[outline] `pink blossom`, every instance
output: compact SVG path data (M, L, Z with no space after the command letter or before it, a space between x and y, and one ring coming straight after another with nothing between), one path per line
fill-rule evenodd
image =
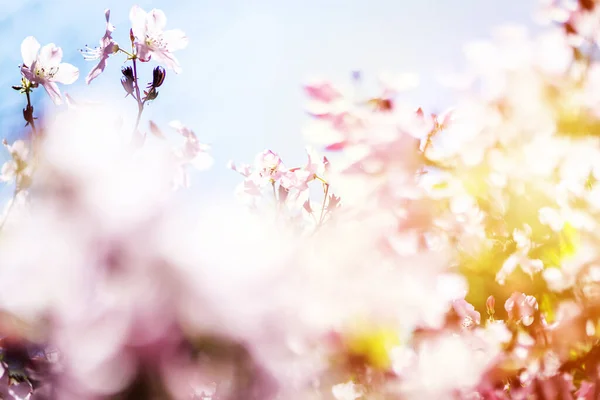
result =
M457 314L461 321L461 325L466 328L469 328L475 325L479 325L481 321L480 313L475 310L474 306L469 303L463 299L459 299L452 302L452 306L455 313Z
M538 309L538 303L534 296L528 296L523 293L516 292L511 295L511 297L505 301L505 308L508 313L510 319L518 322L522 322L524 326L529 326L533 323L535 315Z
M100 46L94 49L87 47L85 51L81 51L84 57L87 61L99 60L98 64L92 69L86 78L86 84L91 84L89 83L104 71L108 57L117 52L119 48L118 44L112 39L112 33L116 28L109 22L110 10L106 8L105 12L106 24L106 28L104 36L100 40Z
M71 64L61 62L63 54L62 49L51 43L41 47L38 41L33 36L29 36L21 43L21 50L23 61L21 68L22 75L35 87L42 85L45 89L54 103L59 106L62 103L60 91L56 83L71 84L76 81L79 75L79 70Z
M276 181L283 175L283 171L285 171L285 167L279 155L275 153L270 150L265 150L256 156L255 163L255 168L257 173L261 178L265 178L270 181Z
M206 144L200 143L196 134L191 129L184 125L179 121L175 120L170 123L170 126L178 132L185 139L184 146L180 153L181 159L187 164L189 164L200 170L204 170L208 168L212 165L213 161L212 157L208 154L208 150L210 150L210 146Z
M308 84L305 86L305 90L310 97L314 100L321 102L328 103L341 98L342 96L340 92L331 84L327 82L316 82L314 83Z
M130 18L132 25L132 31L135 38L136 54L139 59L144 62L150 61L153 56L156 61L163 64L168 68L172 69L177 73L181 73L181 68L178 61L173 54L173 52L185 48L188 44L188 38L183 31L176 29L165 31L166 21L166 17L163 11L158 9L153 9L148 13L135 4L130 11Z

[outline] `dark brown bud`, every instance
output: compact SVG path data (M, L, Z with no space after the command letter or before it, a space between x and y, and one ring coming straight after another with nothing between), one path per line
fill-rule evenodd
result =
M29 124L33 125L34 118L33 115L34 110L33 106L29 105L27 105L27 107L23 109L23 116L26 122L26 126L31 125Z
M144 97L143 101L150 101L155 100L158 96L159 93L158 92L154 87L151 87L148 91L144 91L144 93L145 97Z
M131 94L133 94L133 92L135 88L134 83L135 81L133 71L131 67L122 68L123 79L122 77L121 81L122 85L127 94L126 93L126 97Z
M22 90L22 86L18 86L14 85L16 86L12 86L12 89L19 91Z
M127 67L122 68L122 73L125 78L132 81L134 80L134 75L132 67L129 66Z
M156 88L160 87L163 83L165 79L166 75L166 73L165 69L159 66L157 66L153 71L153 82L149 85L155 88Z

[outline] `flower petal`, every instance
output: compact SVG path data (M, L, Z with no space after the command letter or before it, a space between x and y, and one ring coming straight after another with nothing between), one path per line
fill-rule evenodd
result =
M158 9L152 9L148 14L146 18L146 26L148 31L155 32L162 32L166 25L166 16L162 10Z
M45 81L41 83L45 89L55 105L61 105L62 101L60 91L58 87L55 82L49 81Z
M36 77L35 76L29 67L27 67L23 65L22 67L21 65L21 74L28 80L32 82L34 82Z
M78 79L79 75L79 71L76 67L71 64L67 63L59 63L58 70L52 79L53 81L58 82L64 84L72 84Z
M96 78L98 76L104 71L106 64L106 62L107 58L101 58L99 62L89 73L86 78L86 84L90 84L92 80Z
M48 68L57 67L62 59L63 53L61 48L56 46L53 42L42 47L38 56L38 60L43 67Z
M40 49L40 43L33 36L29 36L22 41L21 48L21 53L23 60L24 65L30 67L35 60Z
M189 39L183 31L178 29L174 29L172 30L168 30L163 33L163 37L167 45L167 49L170 51L174 51L186 48L189 42Z
M135 5L131 8L129 17L132 25L132 30L135 37L142 38L146 35L146 23L147 13L137 5Z
M142 43L136 43L136 52L137 56L141 62L149 62L153 53L148 46Z
M154 60L165 65L169 69L171 69L177 74L181 73L182 69L178 61L172 53L168 51L164 51L160 52L153 52L150 54L154 55Z
M115 29L115 27L111 24L109 20L110 18L110 9L106 9L105 11L106 25L106 37L111 31L112 33Z

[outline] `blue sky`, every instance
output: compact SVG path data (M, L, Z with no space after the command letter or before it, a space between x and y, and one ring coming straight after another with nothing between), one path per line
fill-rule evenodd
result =
M164 124L176 118L193 128L203 141L212 144L216 165L201 179L201 185L229 192L240 178L223 167L228 160L251 161L256 153L267 147L277 151L291 163L302 162L304 142L301 132L304 123L302 83L309 76L343 78L356 69L369 76L383 70L418 72L421 77L421 87L410 94L410 101L434 111L451 104L454 97L434 80L435 73L448 68L462 68L462 46L470 40L487 37L494 26L512 22L529 25L536 0L302 0L141 0L129 3L121 0L0 0L0 33L5 40L0 52L0 118L2 136L13 140L22 126L21 111L25 99L9 87L19 83L20 43L27 35L33 35L43 44L53 42L64 49L65 60L81 68L81 78L76 84L63 89L80 99L122 101L123 92L119 82L121 59L110 59L107 71L87 88L83 78L94 64L84 61L77 50L86 44L95 45L104 31L103 9L111 8L111 19L116 28L114 36L118 42L127 43L130 7L135 3L147 10L154 8L164 9L168 19L167 28L181 28L190 38L189 47L177 53L183 68L182 75L169 74L158 100L148 108L145 116ZM135 114L135 104L129 99L123 103L123 112ZM34 99L48 104L42 89ZM151 66L145 64L141 74L151 77Z

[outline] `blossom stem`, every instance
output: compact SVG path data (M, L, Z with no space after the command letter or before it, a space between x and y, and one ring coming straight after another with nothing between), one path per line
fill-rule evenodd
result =
M134 129L134 133L138 129L141 118L143 112L145 101L142 101L141 98L138 79L137 72L137 66L136 57L134 56L132 57L133 69L134 79L136 94L136 100L138 104L138 112Z
M34 136L37 136L37 130L35 124L35 119L32 113L30 120L26 121L31 125ZM28 86L25 91L26 96L27 100L27 110L32 109L30 94L30 90L31 90Z
M118 50L122 52L132 59L136 58L135 57L134 55L126 51L119 47L119 49Z
M327 183L323 183L324 189L324 196L320 213L319 222L318 221L318 226L322 225L325 214L325 209L327 201L329 189L329 184Z

